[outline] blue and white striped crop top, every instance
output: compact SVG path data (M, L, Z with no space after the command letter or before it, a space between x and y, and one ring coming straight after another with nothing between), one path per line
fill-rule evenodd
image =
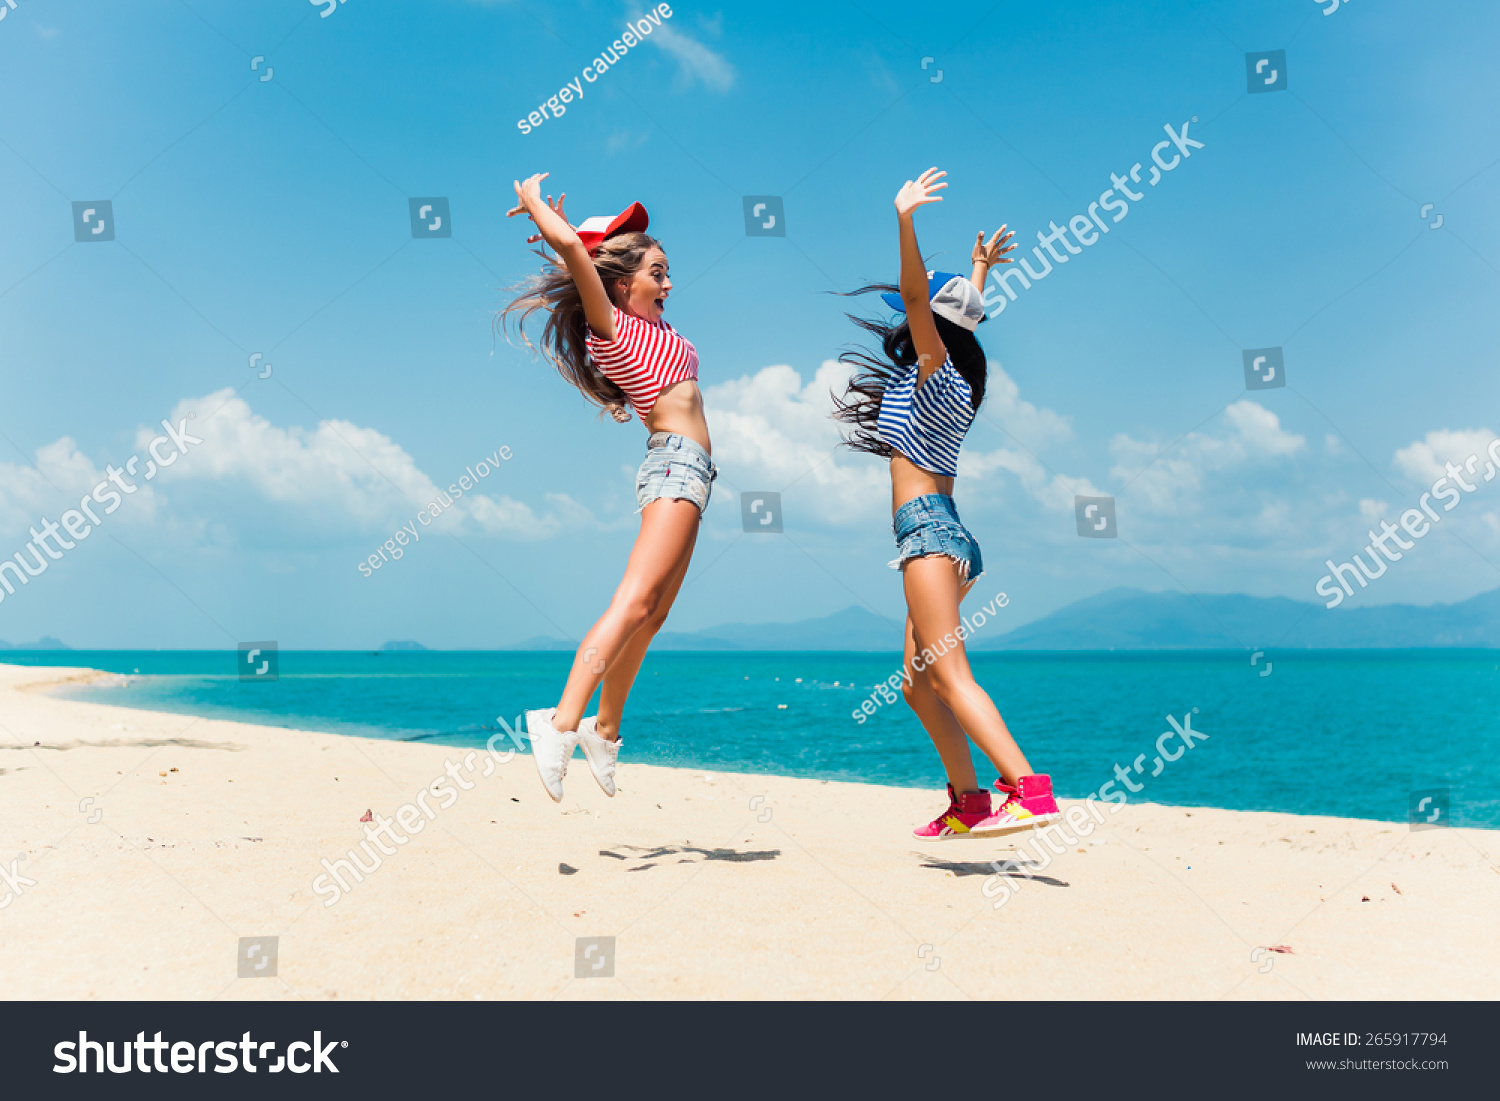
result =
M941 476L956 477L960 448L975 415L971 388L949 358L918 387L919 368L915 363L895 377L884 392L878 422L879 438L923 469Z

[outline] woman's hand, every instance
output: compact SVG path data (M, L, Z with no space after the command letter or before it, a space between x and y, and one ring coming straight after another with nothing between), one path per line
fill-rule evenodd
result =
M576 232L566 219L564 212L565 193L554 204L550 195L543 202L540 183L548 177L549 173L539 173L514 184L518 204L506 213L507 218L523 214L531 218L538 231L527 238L527 244L542 241L560 254L563 249L578 243Z
M908 218L917 207L929 203L942 201L942 197L933 193L947 187L946 182L938 182L947 174L934 167L926 171L915 181L908 180L898 193L894 202L899 218Z
M535 224L536 218L534 213L542 207L540 184L550 173L540 173L532 176L523 183L518 181L514 183L518 202L516 207L507 212L507 217L525 214L531 217ZM550 195L546 196L546 207L566 225L571 225L567 221L564 211L565 193L563 193L554 204ZM527 243L532 244L543 240L543 235L538 233L527 237Z
M895 199L900 247L900 268L899 289L913 346L918 356L919 384L946 361L947 352L937 331L930 304L928 275L918 242L912 214L917 207L942 200L936 193L948 185L940 180L946 174L934 167L926 171L916 181L907 181Z
M549 197L543 202L540 183L550 174L539 173L514 184L518 204L507 213L507 217L525 214L531 217L539 233L528 238L528 244L542 239L556 254L557 261L567 268L582 301L586 322L591 330L605 340L614 341L613 306L592 259L573 228L566 220L563 209L564 194L554 206Z
M546 198L547 205L555 214L571 227L571 223L568 223L564 211L565 193L562 193L554 206L551 195ZM531 235L527 239L528 245L543 240L541 233Z
M1014 250L1016 246L1010 243L1014 236L1014 232L1006 233L1007 226L1002 225L986 244L982 229L978 234L972 254L973 263L991 267L1004 263L1014 262L1013 258L1004 255Z
M517 205L507 213L507 217L523 214L532 215L534 221L534 211L542 205L540 183L551 173L538 173L528 178L525 182L515 181L514 186L517 198Z

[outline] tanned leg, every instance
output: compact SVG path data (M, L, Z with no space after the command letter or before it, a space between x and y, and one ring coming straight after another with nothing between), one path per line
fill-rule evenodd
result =
M619 658L634 634L656 615L680 579L678 568L696 539L700 521L700 510L690 501L657 499L643 509L641 528L628 560L625 572L606 613L590 628L578 650L553 722L557 731L575 731L592 696L608 670Z
M610 741L618 740L620 723L626 701L650 644L666 620L690 565L694 545L691 541L685 549L655 614L635 632L617 658L608 665L603 677L596 731L602 737Z
M958 793L980 790L971 757L968 739L953 713L938 697L926 671L914 672L911 664L918 649L912 622L908 616L905 633L904 668L908 680L903 685L903 697L918 717L940 755L948 780Z
M903 585L917 643L935 656L925 673L937 698L952 712L962 730L992 762L1006 783L1014 785L1018 777L1031 774L1031 766L1008 730L992 700L974 680L963 643L955 636L960 622L959 605L963 588L960 568L951 558L932 556L907 561L903 568Z

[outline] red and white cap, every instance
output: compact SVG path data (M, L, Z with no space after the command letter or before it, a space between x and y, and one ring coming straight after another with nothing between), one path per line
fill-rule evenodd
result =
M605 239L624 233L645 231L649 224L649 217L644 207L638 202L634 202L622 213L614 217L598 216L587 218L575 230L590 255L594 255Z

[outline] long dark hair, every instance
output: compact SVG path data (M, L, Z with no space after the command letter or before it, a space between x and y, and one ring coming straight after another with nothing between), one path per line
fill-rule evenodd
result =
M854 428L842 443L850 449L889 458L893 450L879 437L878 420L885 390L897 376L918 360L908 323L903 313L895 324L846 314L852 322L879 340L883 355L878 356L861 347L847 348L838 361L856 368L842 396L831 394L835 409L834 418ZM987 374L987 359L974 333L934 314L937 331L956 369L970 386L972 408L977 411L984 399ZM899 293L899 288L891 284L871 284L846 293L851 296L876 292Z
M518 295L496 316L496 327L507 327L512 313L518 313L515 326L526 346L538 352L524 329L527 320L539 309L547 312L547 320L541 335L540 355L555 366L563 378L594 404L611 413L619 422L629 421L628 398L618 385L606 377L590 360L586 342L588 331L581 296L565 264L540 251L536 252L547 264L538 275L511 289ZM660 247L659 242L644 232L630 232L604 240L593 257L594 266L611 300L618 307L618 283L629 279L641 268L650 249Z

